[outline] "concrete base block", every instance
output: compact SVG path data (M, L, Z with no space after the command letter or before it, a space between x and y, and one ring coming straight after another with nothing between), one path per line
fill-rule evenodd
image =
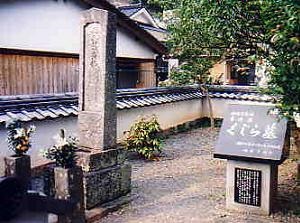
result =
M226 205L227 209L236 211L240 212L244 212L262 215L270 215L273 209L274 203L274 198L276 194L277 190L278 172L278 166L274 164L268 164L249 162L228 160L227 165L226 197ZM237 183L236 170L249 171L256 171L255 175L259 172L261 180L256 180L258 191L258 200L257 204L249 204L252 202L252 198L248 198L250 193L253 193L253 189L249 194L248 188L250 187L245 186L246 189L239 191L240 195L245 202L238 202L235 198L237 195ZM253 177L250 173L247 177L243 176L242 177L243 182L240 185L250 185L252 181Z

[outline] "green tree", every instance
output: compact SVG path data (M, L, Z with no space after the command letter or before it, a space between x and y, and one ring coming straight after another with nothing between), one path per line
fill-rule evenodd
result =
M172 10L173 17L172 21L169 25L170 37L168 44L172 54L179 58L184 65L178 74L173 75L173 78L178 79L183 84L192 82L207 83L209 75L208 70L215 62L221 59L236 58L245 58L249 57L259 59L266 59L271 64L273 68L270 74L270 81L268 90L272 94L281 94L280 103L283 112L290 115L300 110L300 74L299 70L300 42L300 1L296 0L218 0L214 1L206 0L163 0L165 1L152 0L160 3L164 10Z

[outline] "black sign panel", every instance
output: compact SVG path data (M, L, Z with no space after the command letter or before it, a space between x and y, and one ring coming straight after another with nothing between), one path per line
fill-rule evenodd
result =
M278 113L273 106L265 105L232 104L228 106L227 112L225 115L218 141L216 145L214 155L217 157L230 159L230 157L239 157L259 159L267 160L280 161L282 157L284 143L287 125L287 120L279 117Z
M260 206L261 204L261 171L256 170L246 169L235 168L235 180L234 197L234 201L238 203L250 205L255 206Z

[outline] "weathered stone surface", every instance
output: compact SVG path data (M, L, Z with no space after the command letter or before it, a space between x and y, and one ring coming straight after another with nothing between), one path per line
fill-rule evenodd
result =
M6 157L4 158L5 166L5 176L16 176L22 179L24 183L28 186L29 186L29 183L31 175L31 163L30 156L26 155L22 155L24 156L14 156Z
M82 17L81 30L82 47L80 55L79 96L79 141L81 146L91 148L104 150L116 146L116 100L115 96L116 90L116 74L115 70L116 62L116 19L115 15L104 10L94 8L84 12Z
M84 205L83 182L83 173L80 167L76 167L68 169L58 167L54 169L55 183L55 197L62 200L68 200L76 202L76 210L72 214L68 215L63 215L58 217L58 222L68 222L81 223L85 222L84 211Z
M80 133L80 138L79 138L81 146L98 150L106 150L112 148L116 146L116 128L112 126L110 126L110 121L106 120L108 121L103 120L103 116L101 116L101 114L97 112L92 112L82 111L78 117L78 122Z
M88 209L95 207L96 205L104 203L110 201L119 197L125 195L130 192L131 188L131 165L127 164L118 165L108 168L92 172L84 172L84 179L85 201L85 207Z
M91 153L87 152L79 152L78 155L78 164L82 167L84 171L88 172L89 171L95 171L103 169L117 165L123 164L126 158L126 152L123 148L120 148L116 149L106 150L102 152L92 151Z

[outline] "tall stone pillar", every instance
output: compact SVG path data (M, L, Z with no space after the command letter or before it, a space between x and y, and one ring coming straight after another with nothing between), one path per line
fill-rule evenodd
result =
M115 70L116 62L116 16L113 14L104 10L92 8L83 13L81 27L81 42L80 65L79 92L79 114L78 119L79 139L79 143L85 152L79 153L79 163L82 167L84 172L85 207L89 209L97 205L116 198L130 192L131 170L130 165L124 163L125 159L124 150L116 148L116 123L117 119L116 108L116 74Z
M79 92L79 135L80 145L84 147L100 150L104 150L116 146L116 101L115 97L116 89L116 74L115 70L116 62L116 19L115 15L99 9L92 9L84 12L82 22L82 39L80 59Z

